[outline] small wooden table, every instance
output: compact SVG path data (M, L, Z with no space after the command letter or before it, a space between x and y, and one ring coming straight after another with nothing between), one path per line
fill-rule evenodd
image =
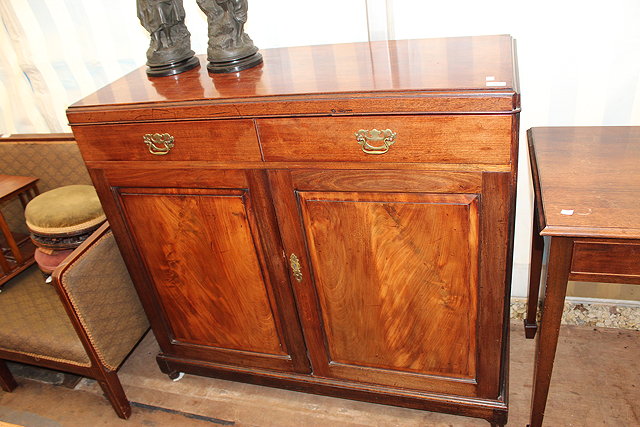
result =
M34 263L33 257L35 248L32 243L28 235L11 232L5 219L0 211L0 230L2 234L0 237L0 267L2 271L2 276L0 276L0 287L13 277ZM31 199L39 194L37 186L38 178L18 176L4 175L0 174L0 203L4 202L14 197L19 197L23 207L24 208Z
M532 128L527 132L535 195L531 266L527 317L525 321L526 338L534 338L537 329L536 320L543 252L545 248L543 236L550 236L549 259L540 331L536 345L530 427L541 427L543 419L557 344L568 280L640 284L640 127L565 127L561 128Z

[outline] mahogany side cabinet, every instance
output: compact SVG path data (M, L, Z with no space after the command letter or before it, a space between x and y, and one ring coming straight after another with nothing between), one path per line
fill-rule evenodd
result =
M264 64L235 74L208 74L204 66L170 77L146 77L144 66L71 106L66 114L161 349L157 359L160 369L171 377L183 372L366 401L485 418L495 425L507 422L508 323L520 102L514 44L511 36L483 36L284 48L263 50Z

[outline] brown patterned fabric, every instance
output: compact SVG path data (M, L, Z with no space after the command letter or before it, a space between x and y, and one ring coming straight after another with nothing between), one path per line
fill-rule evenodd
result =
M28 354L45 359L63 361L82 366L90 366L90 361L54 288L44 282L44 276L35 265L14 278L4 285L0 294L0 349Z
M149 325L121 256L110 231L94 244L61 278L62 285L69 296L102 361L110 369L115 370L148 329Z
M74 141L68 142L36 142L32 143L4 141L0 140L0 173L9 175L34 176L39 178L38 187L41 193L62 186L76 184L92 184L76 143ZM7 203L3 203L0 207L9 225L10 229L17 232L28 233L24 221L24 216L21 204L16 199Z

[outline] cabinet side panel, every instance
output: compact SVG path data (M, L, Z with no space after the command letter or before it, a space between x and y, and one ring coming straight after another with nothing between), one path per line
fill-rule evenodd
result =
M247 217L246 197L240 190L226 195L202 194L151 194L125 190L120 195L128 223L135 225L132 230L137 245L151 277L176 341L213 347L273 354L286 354L281 346ZM157 236L152 241L146 236Z
M479 300L478 315L478 370L479 396L489 398L504 398L507 363L505 348L507 344L509 322L508 317L509 302L511 257L510 253L512 245L509 228L512 223L514 204L510 195L512 178L510 173L484 173L482 194L480 222L480 271L478 295Z
M345 193L310 193L300 192L301 206L330 358L333 363L387 370L440 375L461 378L475 379L475 334L478 244L478 227L475 195L453 195Z

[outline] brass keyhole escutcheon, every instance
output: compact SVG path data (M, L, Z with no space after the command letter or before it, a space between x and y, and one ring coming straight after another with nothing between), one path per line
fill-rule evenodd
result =
M379 155L384 154L388 151L391 145L395 143L395 138L397 134L389 129L381 130L374 129L368 130L362 129L355 132L356 140L361 146L363 152L367 154Z
M292 272L294 277L298 282L302 282L303 276L301 270L301 266L300 262L298 258L293 252L290 256L290 264Z
M143 138L144 143L146 144L148 148L150 153L156 155L164 155L168 154L170 150L174 147L174 137L167 133L160 134L159 132L154 134L145 134Z

